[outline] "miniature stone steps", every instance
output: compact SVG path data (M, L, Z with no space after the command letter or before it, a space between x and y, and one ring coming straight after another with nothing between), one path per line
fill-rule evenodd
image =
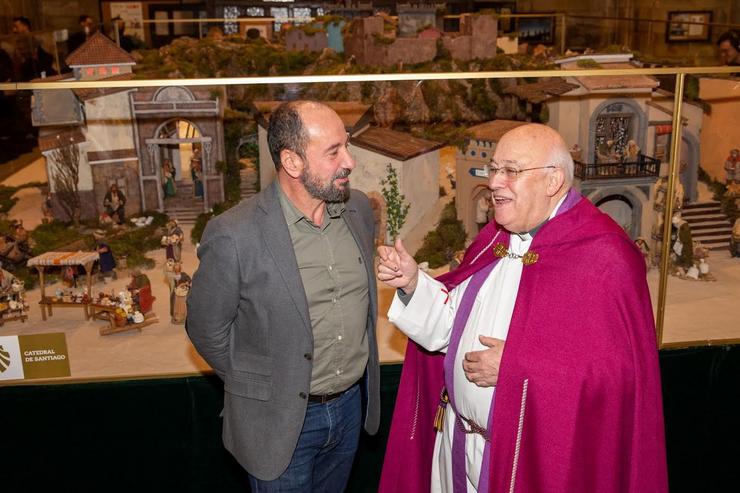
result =
M701 242L703 245L711 250L724 250L728 249L732 230L732 225L727 217L721 212L721 204L718 202L703 202L701 203L689 204L683 207L681 212L681 216L689 225L691 229L693 239Z
M197 198L193 196L193 186L192 182L178 181L176 184L176 196L164 199L164 205L165 213L171 218L175 219L182 224L194 224L199 214L203 213L204 207L204 203L202 198Z

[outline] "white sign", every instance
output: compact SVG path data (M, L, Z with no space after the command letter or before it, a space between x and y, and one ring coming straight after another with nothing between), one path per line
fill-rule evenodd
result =
M0 336L0 380L15 380L24 378L23 363L19 343L18 336Z
M142 3L138 2L110 2L111 19L119 16L125 23L125 34L138 37L141 40L145 40L145 36L143 22Z

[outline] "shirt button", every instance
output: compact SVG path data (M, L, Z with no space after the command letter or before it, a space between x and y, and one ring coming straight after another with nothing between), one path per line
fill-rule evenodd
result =
M307 399L307 394L304 392L300 392L299 395L299 397L303 399Z
M337 298L335 297L333 298L332 299L332 303L336 304L337 302Z
M341 341L343 338L343 337L344 336L340 335L336 338Z
M329 271L332 271L333 270L333 266L331 265L329 265L328 268Z
M342 373L342 370L338 369L337 371L336 369L336 374L339 375Z

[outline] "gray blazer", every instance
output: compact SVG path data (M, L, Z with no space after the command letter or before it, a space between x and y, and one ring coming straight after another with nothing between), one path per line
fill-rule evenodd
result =
M223 439L225 446L248 472L259 479L270 480L277 478L288 466L299 437L306 411L312 368L313 337L307 302L290 236L279 201L277 188L274 182L262 192L209 221L198 249L200 264L194 275L188 301L187 332L196 349L224 381ZM360 249L367 272L370 299L366 327L370 354L363 381L364 429L373 435L379 426L379 364L375 330L377 318L377 293L373 265L373 216L367 197L359 190L352 190L343 217Z

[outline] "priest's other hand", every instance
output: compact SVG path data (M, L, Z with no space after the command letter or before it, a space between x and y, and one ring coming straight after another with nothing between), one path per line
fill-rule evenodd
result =
M480 387L487 387L496 386L498 378L500 363L505 344L505 341L480 335L479 340L487 349L465 353L463 363L463 367L467 379L473 383Z
M382 245L378 247L379 262L377 270L377 278L389 286L402 290L407 294L411 294L415 290L418 278L418 266L414 259L406 250L401 240L398 238L393 246L386 246Z

